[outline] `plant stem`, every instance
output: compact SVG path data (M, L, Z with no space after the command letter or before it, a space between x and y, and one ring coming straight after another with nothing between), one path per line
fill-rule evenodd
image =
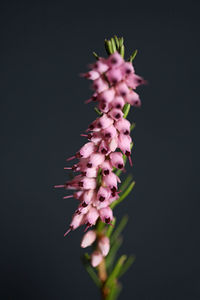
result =
M100 264L99 263L98 270L98 274L99 278L102 283L101 294L102 300L105 300L107 298L109 291L110 290L106 287L105 287L104 283L105 283L107 279L107 275L106 266L105 260L104 258Z

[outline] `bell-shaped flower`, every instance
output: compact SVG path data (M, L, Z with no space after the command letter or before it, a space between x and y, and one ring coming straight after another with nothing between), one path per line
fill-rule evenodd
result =
M103 208L99 210L99 214L101 219L104 223L110 224L113 219L113 213L111 208L109 207L105 207L107 208Z
M93 230L89 230L91 231L86 232L83 237L81 243L81 247L84 248L85 248L92 245L96 239L96 232Z
M103 258L103 256L101 252L97 250L93 252L91 256L91 264L93 267L97 267L101 262Z
M108 255L110 248L110 241L108 237L107 236L103 236L99 239L98 244L98 248L99 248L101 252L104 257Z
M115 152L111 153L109 157L110 157L111 162L112 166L116 168L121 169L124 167L124 163L123 156L121 152Z

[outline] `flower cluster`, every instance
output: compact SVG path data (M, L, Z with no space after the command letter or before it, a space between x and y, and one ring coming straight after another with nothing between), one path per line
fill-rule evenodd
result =
M97 267L101 262L104 256L105 257L109 253L110 247L110 241L108 237L104 235L101 235L97 240L97 236L96 231L92 230L90 230L84 235L81 243L81 247L84 248L85 248L92 245L95 241L96 239L97 241L97 247L95 251L91 254L91 263L93 267Z
M110 204L119 198L118 184L120 181L119 177L115 174L114 170L119 169L124 170L124 162L123 155L128 156L131 165L131 146L132 140L130 136L130 122L124 118L123 107L127 104L139 107L141 104L138 94L134 91L138 85L144 83L143 79L134 73L134 69L131 62L125 62L121 55L117 51L106 59L101 58L93 65L91 70L83 76L93 81L94 94L86 103L93 101L97 103L101 116L91 123L83 136L86 136L89 141L72 157L67 160L78 159L79 161L71 167L66 167L76 172L80 172L72 180L67 182L63 187L67 189L76 190L73 194L64 198L74 197L79 200L80 204L74 214L69 229L65 234L66 235L72 230L74 230L81 225L86 225L86 230L90 227L96 224L99 217L103 223L111 224L113 217L113 213ZM103 254L99 252L100 257Z

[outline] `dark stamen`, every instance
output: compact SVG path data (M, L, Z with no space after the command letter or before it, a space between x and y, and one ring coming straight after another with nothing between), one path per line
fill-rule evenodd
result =
M105 197L101 196L99 198L100 203L101 201L102 203L105 199Z
M123 164L118 164L118 168L121 169L123 168Z

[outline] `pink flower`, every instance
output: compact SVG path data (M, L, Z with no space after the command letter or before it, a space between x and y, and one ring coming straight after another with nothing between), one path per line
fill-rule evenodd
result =
M114 108L110 110L109 115L110 117L116 121L120 120L123 116L123 113L120 109Z
M111 105L113 108L122 109L125 103L124 99L120 96L116 96L113 100L111 104Z
M110 189L106 188L102 186L101 186L98 191L97 196L98 201L103 202L104 202L104 201L109 199L111 193Z
M108 237L104 236L103 236L99 239L98 244L98 246L101 252L104 257L108 255L110 248L110 241Z
M114 152L110 154L110 158L112 166L116 168L121 169L124 167L124 163L123 156L121 152Z
M120 96L124 97L128 95L129 91L129 89L125 82L120 82L116 87L117 94Z
M108 83L105 81L100 77L98 78L95 80L94 79L93 85L93 89L98 93L100 93L107 89L108 89Z
M111 208L109 207L105 207L107 208L103 208L99 210L100 217L103 222L110 224L110 223L113 219L113 213Z
M99 213L96 208L92 207L91 207L86 216L86 222L85 222L88 227L89 225L89 227L96 224L96 222L99 216Z
M84 235L81 242L81 247L84 248L85 248L92 245L96 239L96 232L93 230L91 230L86 233Z
M82 225L86 224L86 230L91 226L95 225L99 218L105 223L110 224L113 219L113 213L110 207L111 203L119 198L118 184L120 181L119 177L114 173L114 168L120 169L124 169L124 165L123 154L127 156L131 165L131 148L132 140L130 136L130 122L124 118L123 109L125 103L135 106L140 106L141 102L138 95L135 91L137 86L144 83L144 80L139 76L135 74L132 63L126 62L118 52L115 52L106 59L100 58L96 63L92 65L92 69L83 76L93 81L94 94L85 103L95 102L101 112L101 116L95 119L89 126L85 133L81 135L86 137L90 141L83 145L79 151L67 160L78 159L78 162L71 167L64 167L78 173L74 178L63 185L57 186L76 191L70 195L65 196L63 199L74 198L79 200L79 204L73 216L68 230L65 235ZM98 250L92 253L91 260L92 265L96 266L101 262L102 258L108 254L110 246L109 240L106 236L96 237L95 231L89 231L84 236L81 243L82 248L91 245L97 237L97 243ZM97 176L101 176L101 182Z
M94 251L91 256L91 264L93 267L97 267L101 262L103 258L103 256L101 252L97 250L98 251Z
M121 55L117 52L116 52L111 55L109 57L107 61L108 61L108 65L112 68L112 67L115 68L119 67L120 65L124 63L124 61Z
M99 73L101 74L107 71L109 67L108 66L108 65L104 59L100 58L93 66L93 69Z
M130 133L130 126L131 126L130 122L126 119L123 118L121 119L115 123L115 126L117 130L121 133L126 134L124 135L129 135Z

